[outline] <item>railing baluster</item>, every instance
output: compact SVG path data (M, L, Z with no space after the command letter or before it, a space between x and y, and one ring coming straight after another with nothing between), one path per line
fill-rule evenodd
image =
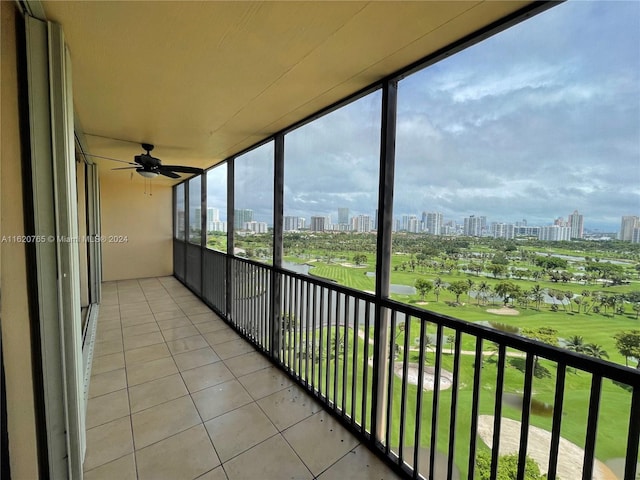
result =
M329 404L333 401L331 399L330 384L330 378L331 372L330 367L331 345L331 337L332 325L331 318L332 314L333 296L331 291L329 291L327 301L327 329L326 336L327 334L326 345L326 378L325 393L327 400Z
M309 357L311 353L309 343L309 324L311 316L311 285L309 282L305 282L306 288L306 304L305 327L305 385L309 385ZM313 379L311 383L313 384Z
M325 357L327 352L323 352L323 346L324 346L323 340L324 328L324 289L321 285L319 288L320 290L320 302L319 309L320 307L319 328L319 337L318 344L319 348L318 371L318 379L317 386L318 394L322 397L322 388L323 380L322 376L323 366L323 353ZM326 392L325 395L326 398Z
M499 445L501 425L502 403L504 384L504 371L505 365L506 349L504 345L500 344L498 348L498 356L497 375L494 414L493 437L492 443L491 462L491 474L490 478L493 480L497 478L498 463L499 455Z
M311 343L312 347L311 354L311 384L314 388L317 384L315 375L316 371L315 364L318 357L318 352L316 352L316 336L317 305L317 286L314 285L312 289L312 296L313 300L312 307L312 322Z
M478 419L481 375L481 371L483 367L483 341L481 337L476 337L476 344L474 368L471 420L470 445L468 467L468 477L472 479L474 478L475 466L476 448L478 425Z
M352 426L356 426L356 412L357 396L358 374L357 376L358 358L359 328L360 299L354 299L354 311L353 334L353 348L352 363L351 404L351 409L350 413ZM364 395L364 389L362 393Z
M583 479L587 480L591 480L593 471L595 448L599 407L602 382L602 377L593 373L589 405L587 427L587 432L585 442L583 469Z
M401 391L401 397L400 406L401 410L400 415L400 430L399 437L400 441L399 450L399 458L401 464L404 460L404 443L405 439L406 417L407 392L408 382L409 350L409 343L411 319L411 316L405 316L404 327L403 360ZM392 356L395 357L395 334L391 336L394 338L394 350Z
M527 451L531 404L532 390L532 385L534 370L534 355L530 352L526 355L524 387L522 407L521 424L520 440L517 477L518 480L524 480L525 470L525 466Z
M418 373L418 382L416 396L416 418L413 459L413 478L416 479L420 476L420 448L422 424L422 407L423 399L424 377L425 345L426 325L426 321L420 318L419 350Z
M333 381L333 402L334 410L337 410L339 398L340 398L338 388L339 367L340 349L339 341L340 333L339 322L341 317L340 312L340 308L342 296L340 293L336 293L335 318L335 324L333 333L334 335L334 365L333 374L334 372Z
M629 427L628 433L624 480L635 480L638 458L640 430L640 387L636 386L633 391L630 410Z
M566 373L566 366L562 364L557 364L556 385L553 409L553 420L551 436L550 453L548 471L548 478L555 478L556 474L561 426Z
M350 315L349 316L350 297L345 294L344 301L343 332L343 340L342 338L343 346L342 369L342 390L341 409L343 416L347 415L346 397L348 382L347 383L348 365L347 359L349 358L348 351L349 339L348 330L348 326Z
M436 337L435 366L432 411L431 434L431 439L429 463L429 476L431 479L435 479L435 457L437 449L438 427L438 414L440 390L441 358L442 342L442 325L438 323Z
M461 340L462 334L456 330L455 338L453 366L452 391L449 428L449 439L447 463L447 480L452 480L454 464L457 417L457 406L458 392L460 373L461 345Z
M371 425L367 421L367 399L369 398L368 391L369 356L370 321L371 303L366 301L365 306L364 333L363 356L363 364L364 368L363 377L363 387L361 413L362 431L367 433L367 425Z
M388 358L388 375L387 396L388 400L387 404L385 438L385 443L386 453L389 454L391 448L390 444L392 427L393 425L393 395L395 375L394 374L394 361L393 357L394 339L394 334L396 327L396 312L394 309L391 313L390 330L388 349L385 349L384 353Z

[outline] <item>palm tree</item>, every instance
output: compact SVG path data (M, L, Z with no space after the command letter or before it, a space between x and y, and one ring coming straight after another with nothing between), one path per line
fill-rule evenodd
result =
M468 279L467 282L467 290L469 302L470 302L470 297L472 289L474 286L474 282L472 279Z
M583 336L575 335L570 337L566 340L565 345L568 350L573 351L577 353L584 353L586 345L585 346Z
M486 297L490 289L490 287L488 283L484 280L478 284L477 293L477 303L479 304L480 299L482 296L483 303L486 304Z
M440 293L443 285L443 283L440 277L438 277L433 281L434 289L434 293L436 297L436 302L438 302L439 296Z
M584 353L588 355L598 359L609 358L608 353L603 349L601 345L591 343L584 345Z
M531 296L534 302L536 302L537 309L539 312L540 308L540 305L544 298L544 292L542 288L541 288L539 284L537 284L532 287L531 292Z

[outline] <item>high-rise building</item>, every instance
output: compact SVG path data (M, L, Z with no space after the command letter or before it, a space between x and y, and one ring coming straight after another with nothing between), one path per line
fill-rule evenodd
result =
M632 241L633 237L633 233L634 229L640 227L640 217L636 216L622 216L621 226L619 235L619 239L623 241Z
M214 226L214 224L220 222L219 213L219 208L209 207L207 209L207 220L206 225L207 227L207 231L215 231Z
M245 230L256 233L267 233L268 230L267 223L265 222L249 221L251 222L245 222L243 225L243 230Z
M483 219L486 225L486 217L476 217L473 215L464 219L463 233L467 236L473 236L478 237L482 236L483 226Z
M443 220L443 214L436 212L424 212L423 215L423 220L427 233L431 235L435 235L439 236L442 232Z
M326 217L322 216L312 216L311 218L311 222L310 227L311 231L320 232L326 231L325 230L326 226L325 225L326 221Z
M569 241L571 238L571 228L567 226L553 225L551 226L544 226L540 228L538 239L544 241Z
M351 230L357 232L364 232L364 233L372 231L372 223L370 215L359 215L352 218Z
M284 218L283 227L284 231L294 231L299 230L299 217L295 216L285 216Z
M348 225L349 223L349 208L338 208L338 223L341 225Z
M419 223L416 215L408 215L406 214L402 216L402 225L401 229L408 232L415 233L418 231L418 227Z
M515 235L515 225L511 224L499 223L492 223L491 228L491 233L494 238L498 238L513 239Z
M249 209L235 209L234 212L234 229L239 230L243 229L244 224L253 221L253 210Z
M571 229L571 238L583 238L583 215L579 214L577 210L574 210L574 212L568 216L567 226Z

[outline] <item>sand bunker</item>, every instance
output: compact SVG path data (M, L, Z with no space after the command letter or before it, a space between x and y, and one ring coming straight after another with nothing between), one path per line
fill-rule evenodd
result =
M515 309L507 307L503 307L499 309L487 309L486 311L489 313L500 315L508 315L512 316L519 315L519 311Z
M423 389L430 391L434 390L435 380L435 368L427 366L423 371ZM408 383L415 385L418 385L419 373L419 365L415 363L408 364L407 377ZM452 375L450 372L440 369L440 390L445 390L451 388L452 382ZM394 362L394 373L401 378L403 377L403 362Z
M557 476L563 479L582 478L582 466L584 454L584 450L576 445L563 438L560 438L557 471ZM548 469L551 433L538 427L529 426L529 433L527 453L539 466L542 473L547 473ZM501 423L499 449L500 456L519 452L519 446L521 422L502 417ZM494 416L481 414L478 418L478 434L487 446L492 446ZM616 475L602 462L595 460L592 479L597 480L617 480Z

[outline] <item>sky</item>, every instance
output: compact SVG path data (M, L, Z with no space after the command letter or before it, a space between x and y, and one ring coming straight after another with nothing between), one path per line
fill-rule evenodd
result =
M640 215L640 1L569 1L399 81L394 202L394 217L426 211L442 212L446 221L462 222L464 217L485 215L488 221L512 223L526 218L529 225L546 225L577 210L584 215L584 228L617 232L622 215ZM377 205L381 93L377 91L294 131L285 136L285 215L301 216L330 215L336 223L338 207L349 207L351 215L374 215ZM256 220L272 223L273 144L267 144L236 160L236 208L253 208ZM209 206L224 205L226 171L217 168L208 175Z

